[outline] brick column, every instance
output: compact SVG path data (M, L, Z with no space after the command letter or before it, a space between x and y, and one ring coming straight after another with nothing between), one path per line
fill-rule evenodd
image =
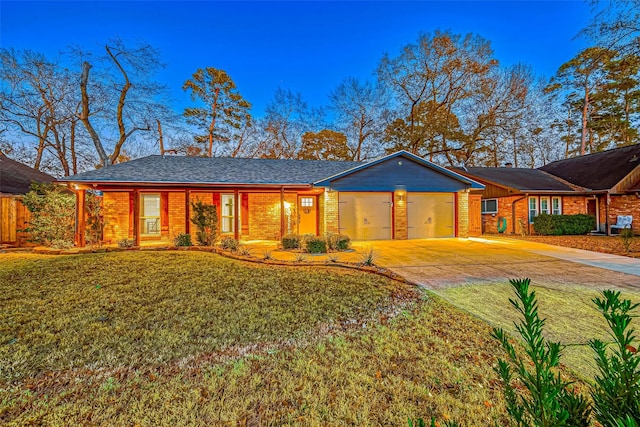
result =
M393 199L394 239L399 240L404 240L408 239L407 205L407 192L403 190L399 191L395 191L393 195Z
M457 232L455 237L467 238L469 229L469 207L468 203L469 193L465 191L457 192L456 221L457 219Z

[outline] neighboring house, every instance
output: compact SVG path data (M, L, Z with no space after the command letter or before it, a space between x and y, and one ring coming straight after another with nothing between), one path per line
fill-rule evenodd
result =
M30 216L28 211L21 202L22 195L26 194L30 189L31 184L35 182L42 183L49 183L54 182L55 178L9 158L0 153L0 244L20 245L24 245L28 237L26 233L18 231L24 229Z
M138 245L142 241L169 241L179 234L192 232L190 201L200 200L217 206L220 233L244 240L276 240L289 233L323 235L327 233L343 233L355 240L404 239L436 237L463 237L480 234L480 195L483 185L407 152L402 151L366 163L329 161L155 156L142 158L62 179L76 192L79 209L83 209L84 192L89 189L102 191L103 198L104 240L113 244L123 239L134 239ZM77 245L83 245L84 236L77 236Z
M553 162L538 169L529 169L505 167L495 168L468 168L455 171L486 185L482 197L482 211L483 233L498 233L498 226L502 227L505 217L507 225L505 232L518 234L521 230L518 223L523 223L528 233L533 231L531 224L539 213L558 214L589 214L596 218L596 231L610 234L612 225L616 224L618 215L632 215L634 219L632 225L635 232L640 232L640 145L630 146Z

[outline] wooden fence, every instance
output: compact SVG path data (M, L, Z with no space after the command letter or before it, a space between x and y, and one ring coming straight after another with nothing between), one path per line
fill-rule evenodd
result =
M23 246L27 244L28 234L19 230L24 229L30 218L30 213L22 203L19 196L0 196L0 244L6 244L18 246Z

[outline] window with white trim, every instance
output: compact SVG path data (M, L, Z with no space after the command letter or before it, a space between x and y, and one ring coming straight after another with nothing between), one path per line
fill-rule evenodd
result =
M222 233L233 233L235 230L235 206L234 204L235 198L233 194L221 194L221 229Z
M559 197L552 197L552 214L555 215L561 215L562 213L562 207L561 198Z
M490 214L497 213L498 211L498 199L483 199L481 202L481 213L484 214Z
M529 197L528 201L529 207L529 223L533 223L535 218L538 214L538 202L536 197Z
M546 197L540 197L540 213L543 214L550 214L550 198L545 196Z

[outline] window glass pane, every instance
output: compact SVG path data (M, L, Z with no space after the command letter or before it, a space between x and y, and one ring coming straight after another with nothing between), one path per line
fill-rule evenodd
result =
M234 195L226 194L221 195L221 231L224 233L230 233L235 231L234 228L235 221L234 220L234 215L235 211L234 206Z
M311 197L302 197L301 200L301 206L304 207L312 207L313 205L313 198Z
M534 222L534 218L536 217L538 213L537 208L537 200L535 197L531 197L530 199L529 197L529 222L532 223Z
M561 215L562 213L560 199L559 197L556 197L552 198L552 213L555 215Z
M150 216L160 217L160 194L141 194L142 200L141 206L142 208L141 216Z
M542 197L540 200L540 212L548 214L549 212L549 198L547 197Z
M486 199L481 201L481 213L497 213L497 208L498 200L496 199Z

